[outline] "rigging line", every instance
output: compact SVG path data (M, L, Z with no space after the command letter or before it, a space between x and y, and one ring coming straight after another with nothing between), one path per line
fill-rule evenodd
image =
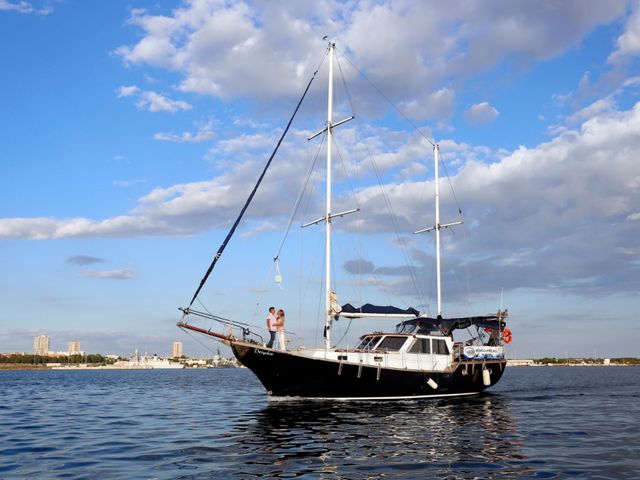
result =
M368 144L364 142L366 148L369 154L374 171L380 187L385 204L390 215L390 219L392 224L409 272L410 277L416 292L421 298L424 298L424 294L420 288L418 283L416 274L410 261L408 252L404 241L401 236L395 213L393 209L389 198L385 189L384 188L381 176L373 155L370 150Z
M273 263L271 263L262 285L264 286L260 289L261 295L259 295L256 303L252 317L252 319L254 322L258 315L258 310L262 303L264 297L264 293L269 290L267 286L270 282L274 269ZM263 328L261 327L256 327L257 328Z
M200 305L205 311L208 314L212 317L215 317L207 308L202 301L198 298L198 302ZM209 323L207 324L211 327L210 328L213 326L213 322L212 318L207 319Z
M420 128L399 109L378 87L365 75L363 71L356 66L347 56L347 55L336 47L336 48L340 53L355 70L377 91L417 132L433 146L435 147L436 145L433 140L432 140L422 132Z
M346 163L339 147L336 137L332 137L333 139L335 148L341 163L342 169L349 185L351 192L356 203L356 207L360 210L360 203L354 186L351 180L351 178L346 167ZM353 104L351 101L350 93L347 87L342 71L339 60L336 59L340 75L348 101L354 115ZM356 235L358 238L358 244L360 248L359 259L362 255L362 248L360 234L361 236L361 222L356 222L355 226L356 230ZM349 276L352 290L356 293L357 289L356 286L355 275L351 274ZM357 135L354 129L354 141L357 149ZM343 258L347 258L346 257L343 253Z
M339 341L335 343L335 346L339 345L344 339L348 333L351 326L352 320L353 322L353 318L350 318L349 321L348 325L343 335L339 340Z
M469 258L468 241L466 228L463 227L463 241L465 257L465 270L466 290L467 288L466 295L466 301L470 315L472 312L470 288Z
M239 328L246 326L257 328L261 328L257 325L248 323L240 322L235 321L230 319L221 317L217 315L212 314L198 297L198 302L202 307L212 318L208 319L211 321L215 321L222 324L227 325L233 325Z
M298 211L304 195L309 184L312 174L315 170L318 159L322 148L323 142L320 142L314 158L307 172L305 181L301 187L292 212L290 216L282 239L274 257L274 261L278 260L283 247L290 231L294 219ZM326 131L323 135L323 140L326 135Z
M268 160L254 188L242 209L238 217L217 252L211 264L205 274L191 300L189 306L191 306L200 292L235 231L251 202L282 142L286 135L304 99L326 56L326 53L318 67L313 74L306 87L302 96L299 101L280 138L277 143L275 148Z
M449 183L451 191L459 213L462 218L463 215L462 210L457 199L452 183L451 178L448 173L445 162L443 160L441 155L439 155L440 164L441 164L445 172L445 175Z
M404 114L381 90L365 75L363 71L356 66L349 58L347 55L336 47L336 48L349 64L373 87L418 133L421 136L429 142L432 146L438 148L437 144L423 133L421 129ZM462 217L462 210L455 194L451 180L441 156L440 161L443 167L453 195L459 213ZM350 103L352 102L348 93L347 93ZM338 61L338 66L340 70L340 64Z
M420 298L424 300L424 294L418 285L417 277L409 260L409 255L400 234L400 229L395 219L395 214L392 207L386 192L382 184L382 179L373 155L367 143L363 140L363 144L367 152L377 179L390 218L405 262L409 271L409 276L416 292ZM351 96L347 87L346 83L344 83L345 90L347 91L347 97L352 111L355 116L355 109L351 100ZM357 115L355 119L357 125L360 125ZM402 301L408 306L407 302L403 299ZM338 67L340 67L340 63L338 63Z
M321 320L324 324L324 319L325 314L320 314L324 310L321 305L322 304L324 287L321 282L318 282L317 288L319 288L319 295L317 295L318 301L316 312L316 322L315 339L314 348L318 348L318 333L320 326ZM325 258L323 255L322 264L322 268L321 272L323 272L325 267ZM324 325L323 326L323 340L324 338Z
M190 336L197 342L201 344L205 349L209 350L213 353L214 352L213 348L209 347L208 345L201 341L189 331L183 328L179 327L182 331Z
M316 185L319 183L318 178L320 175L319 162L316 161L313 165L313 168L310 175L310 179L309 183L310 187L309 191L304 200L301 204L302 211L301 218L304 219L308 214L312 198L316 192ZM321 153L323 148L325 144L321 142L319 145L319 153Z
M368 153L381 189L385 203L389 212L399 244L409 271L410 276L416 292L424 301L425 295L418 285L417 276L409 260L409 256L403 241L401 237L399 227L396 222L394 212L390 202L382 185L382 180L378 170L372 153L366 141L363 139L362 141ZM340 74L349 104L356 120L356 124L360 125L353 102L342 71L340 61L337 62ZM434 146L436 145L426 137L414 126L414 128L418 133L429 141ZM360 70L343 54L346 60L358 71ZM386 98L381 91L367 79L382 96ZM387 98L390 104L395 107Z
M345 162L337 142L336 143L335 137L331 137L334 139L333 144L340 160L342 168L356 203L356 206L359 210L360 206L355 190L355 189L351 181L351 179L348 173Z

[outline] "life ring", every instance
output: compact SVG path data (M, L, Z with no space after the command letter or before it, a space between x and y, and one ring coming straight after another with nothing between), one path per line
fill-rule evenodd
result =
M511 343L512 339L513 341L513 336L512 331L508 328L507 328L503 331L502 336L502 340L507 344Z

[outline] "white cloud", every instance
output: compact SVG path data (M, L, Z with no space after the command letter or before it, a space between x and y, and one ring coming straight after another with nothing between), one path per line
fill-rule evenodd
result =
M480 102L482 103L475 104L468 108L464 113L464 117L467 122L473 124L484 124L489 123L495 120L499 116L499 112L487 102Z
M161 141L165 141L179 143L197 143L211 140L215 138L215 133L213 132L211 123L208 123L194 133L192 132L184 132L179 134L160 132L154 134L154 139Z
M578 128L565 130L550 141L531 148L521 148L508 152L441 139L439 144L465 214L470 251L480 252L473 265L484 273L500 269L499 277L513 285L526 287L555 285L559 288L605 289L638 287L628 253L636 247L640 232L638 190L640 183L640 163L635 161L634 152L640 151L640 103L627 110L619 110L614 103L605 108L594 108L588 119L584 115ZM264 164L262 155L240 155L243 146L253 152L270 149L274 139L271 133L257 132L219 141L214 147L218 155L234 160L219 164L225 172L209 180L155 189L139 199L136 207L124 215L102 220L83 218L0 218L0 238L56 239L61 238L187 235L225 226L238 212ZM394 208L400 230L409 232L432 221L428 203L433 193L433 182L415 177L398 176L398 172L430 170L431 147L420 136L400 141L400 132L367 126L367 142L386 181L385 192ZM254 234L286 219L308 164L300 159L310 158L298 144L304 132L294 131L285 144L246 216L245 231ZM367 165L356 147L341 151L345 166L357 180L356 190L361 213L341 219L339 229L348 230L358 223L362 232L388 232L390 224L380 187L363 187ZM443 189L443 216L455 221L456 211L448 190ZM353 199L336 190L335 210L353 208ZM462 248L460 243L448 238L448 248L455 252ZM486 289L500 287L487 280ZM269 201L277 191L279 202ZM340 133L350 135L346 126Z
M115 269L117 270L99 271L85 271L81 272L82 276L93 278L104 279L111 279L126 280L131 279L135 277L135 272L130 269Z
M174 113L180 110L191 110L192 106L187 102L179 100L173 100L163 95L153 91L144 91L136 86L121 86L116 90L118 98L133 97L137 98L136 102L136 106L142 109L146 109L152 112L164 111Z
M506 60L520 67L554 57L579 44L583 37L597 26L609 22L625 13L625 1L567 1L549 5L545 3L471 1L463 4L434 2L388 2L373 4L367 1L335 2L309 8L297 2L287 4L266 2L249 5L242 2L220 2L193 0L165 15L155 15L140 9L133 11L129 23L141 31L142 37L136 44L122 46L115 51L127 63L168 69L181 75L180 90L224 98L248 96L265 100L298 95L318 63L325 44L321 39L324 35L338 39L338 45L394 102L407 106L407 114L420 118L449 113L455 100L455 88L469 76L486 71ZM358 75L343 61L345 74L354 80ZM354 95L364 95L363 90L356 89Z
M134 95L138 94L140 91L139 87L135 86L122 86L117 89L118 98L128 97Z
M411 117L425 119L429 118L443 120L449 118L453 113L455 102L455 93L451 88L443 87L436 91L410 101L406 103L402 106L402 112Z
M640 53L640 9L637 4L634 10L627 20L624 32L618 37L616 44L616 50L609 55L608 59L608 63L615 64L636 56Z
M561 123L548 126L548 132L554 135L558 135L571 129L594 117L607 115L617 111L619 98L629 94L635 95L637 90L640 85L640 77L628 77L608 94L589 103L585 106L576 110L568 116L561 118ZM566 98L572 97L574 93L569 93ZM578 91L583 90L579 85ZM581 80L580 85L584 84Z
M627 111L603 111L586 121L576 130L569 130L550 141L529 149L522 147L506 155L502 152L484 152L482 148L459 145L449 141L439 142L450 164L453 156L461 156L463 166L451 179L465 214L466 234L447 237L445 243L456 255L447 259L450 269L465 268L456 257L465 249L475 253L469 268L487 277L479 289L499 290L500 286L572 289L583 292L632 291L640 287L640 273L625 253L636 247L640 235L638 186L640 182L640 166L633 153L640 149L640 103ZM399 225L408 231L432 223L433 217L425 203L433 196L433 181L415 181L389 184L385 187L386 195L396 208ZM359 219L346 219L366 231L381 232L389 229L386 202L378 187L370 187L358 192L359 204L363 206ZM443 214L450 222L457 219L456 204L446 188L443 192ZM501 278L502 285L492 282L491 278Z
M158 112L162 111L174 113L179 110L191 110L192 106L186 102L179 100L172 100L162 95L152 91L146 91L141 93L140 97L136 103L137 106L142 109L147 109L151 112Z
M53 12L53 7L47 3L41 7L35 7L32 2L28 2L23 0L16 2L12 2L8 0L0 0L0 11L14 11L19 13L28 14L33 14L45 16Z
M274 144L274 138L264 133L258 133L256 134L242 134L234 138L222 140L214 147L213 151L220 151L227 154L242 151L260 149Z

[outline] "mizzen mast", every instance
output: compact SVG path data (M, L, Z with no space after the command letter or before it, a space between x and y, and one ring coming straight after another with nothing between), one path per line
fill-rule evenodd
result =
M437 317L442 318L442 293L441 270L440 234L440 230L443 228L448 228L452 226L458 225L463 223L463 221L459 221L446 224L440 224L440 204L439 181L439 170L440 152L439 147L436 143L434 146L434 165L435 187L435 226L416 231L414 234L429 232L435 230L436 240L436 273L437 295Z

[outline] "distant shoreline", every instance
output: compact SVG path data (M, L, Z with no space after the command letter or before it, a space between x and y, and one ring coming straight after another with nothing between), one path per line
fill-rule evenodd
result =
M172 368L153 367L142 365L138 367L130 366L121 367L117 366L97 364L93 365L89 364L75 365L65 366L67 365L55 366L24 364L0 364L0 371L5 370L52 370L61 371L114 370L196 370L219 369L243 368L239 367L224 365L218 366L196 367Z
M52 368L45 365L40 365L18 364L0 364L0 370L49 370Z

